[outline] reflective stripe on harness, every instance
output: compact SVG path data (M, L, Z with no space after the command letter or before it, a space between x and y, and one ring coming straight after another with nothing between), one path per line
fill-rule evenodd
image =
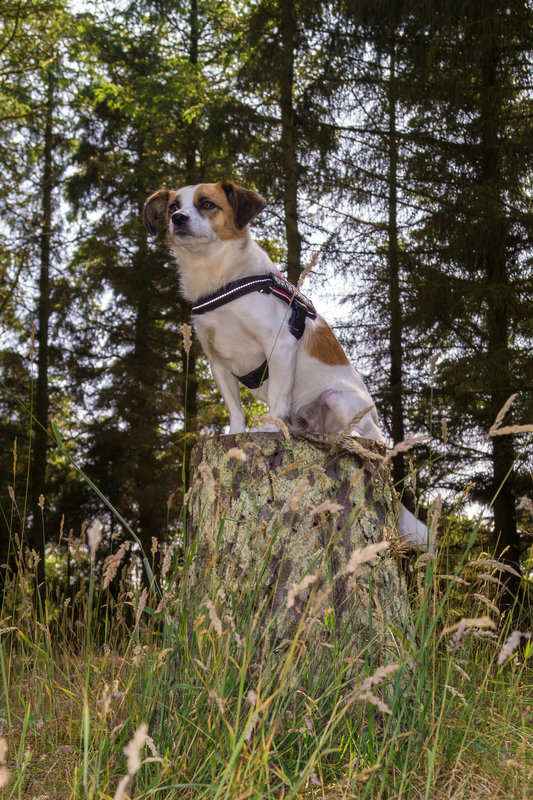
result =
M202 298L193 306L192 311L193 316L197 316L218 308L240 297L255 291L268 294L273 294L278 297L291 307L291 314L288 321L289 331L298 340L302 337L305 329L306 318L316 319L317 313L312 302L281 276L275 273L269 273L246 277L227 284L215 293ZM255 389L268 379L268 363L266 359L259 367L243 376L236 376L247 388Z

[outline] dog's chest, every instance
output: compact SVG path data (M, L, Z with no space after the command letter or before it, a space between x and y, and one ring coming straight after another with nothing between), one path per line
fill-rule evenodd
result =
M271 353L284 323L283 312L283 304L273 298L257 293L257 295L239 298L224 306L200 316L193 317L194 325L203 348L210 360L220 362L235 374L244 374L260 365Z

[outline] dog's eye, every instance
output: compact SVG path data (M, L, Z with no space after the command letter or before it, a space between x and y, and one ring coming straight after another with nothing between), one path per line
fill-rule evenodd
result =
M211 201L207 199L202 199L199 204L200 209L203 210L212 210L216 208L216 205Z
M169 209L170 213L173 213L178 210L179 207L177 203L176 204L175 202L170 204Z

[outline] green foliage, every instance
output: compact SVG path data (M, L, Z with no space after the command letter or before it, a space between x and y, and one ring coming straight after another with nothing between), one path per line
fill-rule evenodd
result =
M3 385L1 398L0 471L11 482L13 443L18 442L17 486L24 485L44 430L51 432L49 406L70 453L140 537L146 551L179 519L190 446L198 435L222 432L227 417L196 341L187 354L179 327L189 320L189 309L180 299L177 272L161 239L148 242L139 217L146 195L160 187L230 177L264 192L271 208L255 224L256 236L294 279L311 251L321 250L312 288L327 314L327 299L348 299L351 312L339 334L354 352L393 440L412 431L430 432L431 442L413 452L414 464L431 463L415 485L419 500L429 488L453 493L466 482L475 482L475 501L492 506L504 544L515 563L528 548L529 513L516 510L518 497L531 497L529 438L484 437L510 393L518 394L504 422L530 423L532 407L531 237L530 8L521 0L514 0L505 12L497 3L446 4L342 2L321 5L309 0L244 2L209 0L99 4L74 12L58 0L3 3L0 30L1 163L0 298ZM45 494L44 537L56 541L62 524L79 532L83 523L108 511L54 452L23 502L21 528L35 517L43 542L38 497ZM15 397L31 408L40 425L31 424ZM400 457L394 478L400 485L408 466ZM37 282L38 272L49 274L46 292ZM3 497L3 526L12 513ZM251 400L245 414L250 422L257 410ZM48 230L43 206L45 194L51 221ZM325 273L333 276L325 287L316 288ZM51 244L47 268L42 246ZM167 499L176 497L168 519ZM47 122L47 95L53 106Z

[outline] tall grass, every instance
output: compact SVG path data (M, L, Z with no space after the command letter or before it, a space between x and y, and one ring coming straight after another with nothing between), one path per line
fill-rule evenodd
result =
M70 798L207 798L211 800L319 798L530 798L533 794L532 734L533 728L532 641L524 636L518 649L507 624L499 622L493 604L502 574L498 563L465 555L451 574L442 570L447 554L441 553L437 561L423 557L411 562L415 639L395 670L376 669L368 657L373 642L356 650L352 638L338 631L331 646L321 648L310 670L314 631L305 625L306 612L295 640L273 650L269 645L271 620L252 602L254 586L231 604L212 574L206 574L198 597L186 600L184 575L188 565L169 550L162 554L162 573L156 576L164 597L123 580L113 597L105 587L110 568L127 575L127 558L137 558L124 548L121 563L98 570L98 540L90 539L84 556L91 575L87 592L70 601L59 590L47 598L46 612L34 605L34 562L14 538L18 566L8 579L0 621L0 677L1 681L0 798ZM461 580L468 582L468 620L453 607Z
M25 549L14 526L11 535L15 567L8 574L0 611L0 799L81 800L164 798L168 800L228 800L388 798L498 798L527 800L533 796L533 720L532 639L515 632L498 616L498 593L504 590L505 568L486 553L472 555L476 529L454 567L444 546L435 559L423 555L410 561L414 636L398 652L395 665L376 665L372 630L366 642L355 642L349 628L337 630L318 648L312 591L292 640L275 643L275 621L258 600L254 581L232 596L209 566L198 581L199 593L186 592L188 554L169 543L161 552L159 575L153 575L146 554L141 554L149 576L148 587L130 579L139 554L127 543L105 560L100 557L101 531L93 525L75 548L79 571L89 576L73 597L62 584L49 589L44 607L35 592L36 568L34 555ZM57 427L53 428L58 446L63 446Z

